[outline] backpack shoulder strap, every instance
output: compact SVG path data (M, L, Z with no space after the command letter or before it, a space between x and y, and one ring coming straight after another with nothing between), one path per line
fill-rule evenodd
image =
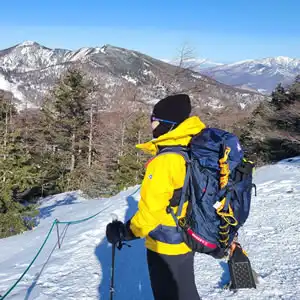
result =
M187 163L190 160L189 149L188 147L180 146L167 146L163 148L162 148L157 155L160 155L168 153L175 153L181 155L185 160Z
M177 213L175 214L171 206L168 207L168 211L173 217L176 223L178 222L178 221L177 217L181 215L182 213L183 207L186 197L186 193L188 189L190 182L191 167L191 163L189 151L188 147L180 146L169 146L164 148L160 151L158 155L164 154L167 153L175 153L180 155L185 159L186 163L186 174L183 187L182 186L182 191L178 208Z

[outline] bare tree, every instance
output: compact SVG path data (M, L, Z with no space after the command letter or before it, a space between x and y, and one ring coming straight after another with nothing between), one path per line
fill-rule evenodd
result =
M178 55L174 63L177 66L178 70L178 75L183 73L187 70L195 72L197 72L201 66L203 64L207 61L206 59L202 60L197 59L196 50L191 46L187 43L184 43L180 49L178 51Z
M168 69L168 73L163 69L160 70L161 79L155 84L159 85L163 85L165 89L167 95L179 93L191 93L196 94L201 92L204 87L201 80L201 75L197 73L200 67L207 60L201 60L197 59L196 50L188 44L184 43L177 52L177 56L172 60L168 62L173 65L173 69L171 72L169 67Z

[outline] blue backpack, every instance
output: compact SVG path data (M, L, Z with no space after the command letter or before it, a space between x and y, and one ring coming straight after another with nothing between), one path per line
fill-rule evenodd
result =
M186 176L179 203L177 212L175 213L171 205L167 206L167 212L171 213L178 227L182 233L184 242L194 251L208 254L216 258L221 258L225 256L239 229L245 222L248 217L250 208L252 187L255 187L255 195L256 193L256 188L252 181L252 176L254 165L253 163L244 159L244 153L237 137L233 134L219 129L211 128L206 128L200 133L192 138L190 145L186 148L182 147L170 147L164 148L161 152L168 152L177 153L181 155L185 158L187 166ZM187 212L183 218L179 218L182 212L184 201L188 201Z

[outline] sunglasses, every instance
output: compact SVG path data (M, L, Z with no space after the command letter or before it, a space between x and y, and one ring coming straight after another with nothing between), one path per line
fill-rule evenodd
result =
M154 117L156 116L151 115L151 118L150 116L151 123L155 121L157 121L166 123L174 125L178 124L177 122L166 120L158 118Z

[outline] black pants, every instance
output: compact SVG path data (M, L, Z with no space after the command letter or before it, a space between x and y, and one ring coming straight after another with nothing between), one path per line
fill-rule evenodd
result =
M147 257L151 286L155 300L200 300L195 284L194 271L194 255L192 252L181 255L164 255L148 250L147 251Z

